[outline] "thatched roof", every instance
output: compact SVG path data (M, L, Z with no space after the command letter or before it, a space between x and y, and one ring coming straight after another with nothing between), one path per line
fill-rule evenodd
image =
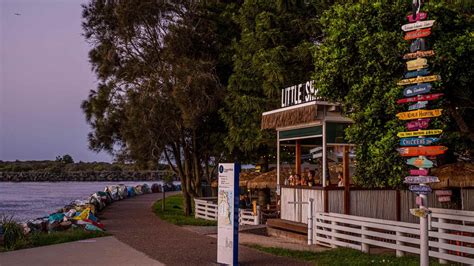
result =
M292 126L301 124L305 124L316 121L317 113L317 105L314 103L310 104L305 104L300 107L294 106L283 108L268 112L262 114L261 129L273 129L275 128Z
M274 189L276 188L277 178L277 173L276 169L271 170L271 171L264 173L261 174L248 182L247 187L250 189L262 189L267 188Z
M440 182L431 184L429 185L434 189L438 189L450 187L474 187L474 163L459 163L449 164L441 166L432 170L430 174L439 178Z

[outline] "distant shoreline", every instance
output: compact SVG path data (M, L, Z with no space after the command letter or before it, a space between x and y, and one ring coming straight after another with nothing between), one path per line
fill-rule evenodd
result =
M169 171L83 171L79 172L62 172L58 173L44 172L0 172L0 182L114 182L127 181L131 182L136 181L163 181L164 177L168 175ZM172 181L178 181L175 177Z

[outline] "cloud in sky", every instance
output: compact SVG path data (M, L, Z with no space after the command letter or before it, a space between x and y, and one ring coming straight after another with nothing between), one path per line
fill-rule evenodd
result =
M90 129L80 108L81 102L86 99L90 89L94 89L97 84L87 57L89 48L81 34L81 4L85 1L59 0L33 0L29 1L1 0L0 6L0 160L32 160L53 159L58 155L69 154L77 161L111 161L110 156L104 153L96 153L88 150L87 135Z

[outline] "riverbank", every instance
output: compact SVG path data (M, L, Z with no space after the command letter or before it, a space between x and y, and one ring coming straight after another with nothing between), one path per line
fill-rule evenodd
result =
M55 172L33 171L26 172L0 172L0 182L60 182L64 181L73 182L73 181L80 182L105 182L107 181L112 182L126 181L130 182L139 181L147 181L151 182L164 180L169 173L168 171L75 171L71 172L67 171Z

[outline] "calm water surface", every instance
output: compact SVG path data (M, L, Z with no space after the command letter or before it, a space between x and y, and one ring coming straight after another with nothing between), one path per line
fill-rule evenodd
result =
M89 195L98 191L102 191L107 185L116 185L120 183L130 186L147 183L151 188L151 184L156 183L161 184L161 181L152 182L148 181L137 182L23 182L19 183L5 182L0 182L0 215L13 215L15 220L21 221L46 216L64 206L74 200L79 199L86 199Z

